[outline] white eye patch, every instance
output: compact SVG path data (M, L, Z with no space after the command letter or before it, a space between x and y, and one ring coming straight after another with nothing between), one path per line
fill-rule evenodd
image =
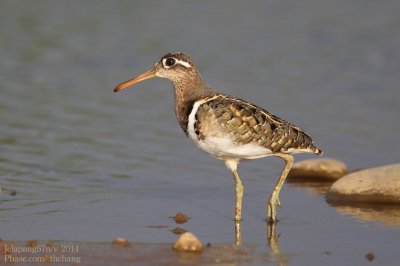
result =
M171 67L177 65L175 64L179 64L187 68L191 68L192 67L188 62L174 58L170 57L168 58L164 58L162 61L163 66L165 69L169 69ZM171 61L172 60L174 61Z

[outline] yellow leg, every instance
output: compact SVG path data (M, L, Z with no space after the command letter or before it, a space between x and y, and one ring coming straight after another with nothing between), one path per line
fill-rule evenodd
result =
M276 223L276 207L281 205L280 204L279 197L279 193L290 170L293 164L294 159L292 155L286 154L280 154L276 155L284 160L285 160L285 166L277 183L268 201L267 208L267 220L272 223Z
M235 215L235 221L240 221L241 219L241 211L242 205L243 191L244 187L243 186L239 175L237 171L237 166L239 162L238 160L226 160L225 163L228 168L232 173L235 181L236 187L235 192L236 190L236 196Z

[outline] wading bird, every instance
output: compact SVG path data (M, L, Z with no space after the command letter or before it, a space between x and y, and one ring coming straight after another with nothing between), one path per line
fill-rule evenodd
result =
M208 86L201 76L193 60L186 53L167 53L152 68L136 77L120 84L115 88L114 92L120 91L134 84L150 78L158 77L169 79L173 84L175 95L175 113L178 121L185 134L201 149L213 156L224 161L234 178L236 186L236 197L235 220L240 222L243 192L243 186L237 168L241 159L256 159L268 156L275 156L285 160L285 165L276 185L268 200L266 211L267 221L276 222L276 207L280 206L279 193L294 161L293 154L300 153L312 153L320 155L322 151L315 146L311 137L298 127L247 101L221 93Z

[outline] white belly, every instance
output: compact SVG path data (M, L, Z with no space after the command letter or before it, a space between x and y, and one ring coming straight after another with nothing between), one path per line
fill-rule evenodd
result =
M223 159L255 159L263 157L272 155L271 150L254 144L249 144L239 145L234 143L231 139L227 138L210 137L204 140L192 139L196 144L200 148L210 154L218 158Z

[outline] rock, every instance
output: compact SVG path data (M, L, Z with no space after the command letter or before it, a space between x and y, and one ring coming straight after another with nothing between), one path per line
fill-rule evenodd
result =
M357 171L343 177L332 184L327 194L327 200L333 202L341 202L345 201L379 203L395 203L400 204L400 164L392 164L394 165L389 165Z
M118 237L112 241L112 245L116 246L120 246L127 247L131 246L128 240L125 239L121 237Z
M335 159L329 158L323 158L319 159L315 159L305 160L298 162L294 163L287 177L294 180L298 178L307 179L318 179L328 181L333 181L343 176L347 173L347 166L342 162Z
M173 249L177 251L192 252L201 252L203 248L203 245L199 239L191 233L190 232L186 232L181 235L177 240L173 246Z
M179 212L175 215L176 216L169 217L173 220L178 224L182 224L187 222L190 218L187 214Z
M30 247L34 248L38 246L38 241L36 240L27 240L26 245L26 247Z
M370 252L368 252L365 256L366 259L371 262L372 261L376 258L375 257L374 253Z

